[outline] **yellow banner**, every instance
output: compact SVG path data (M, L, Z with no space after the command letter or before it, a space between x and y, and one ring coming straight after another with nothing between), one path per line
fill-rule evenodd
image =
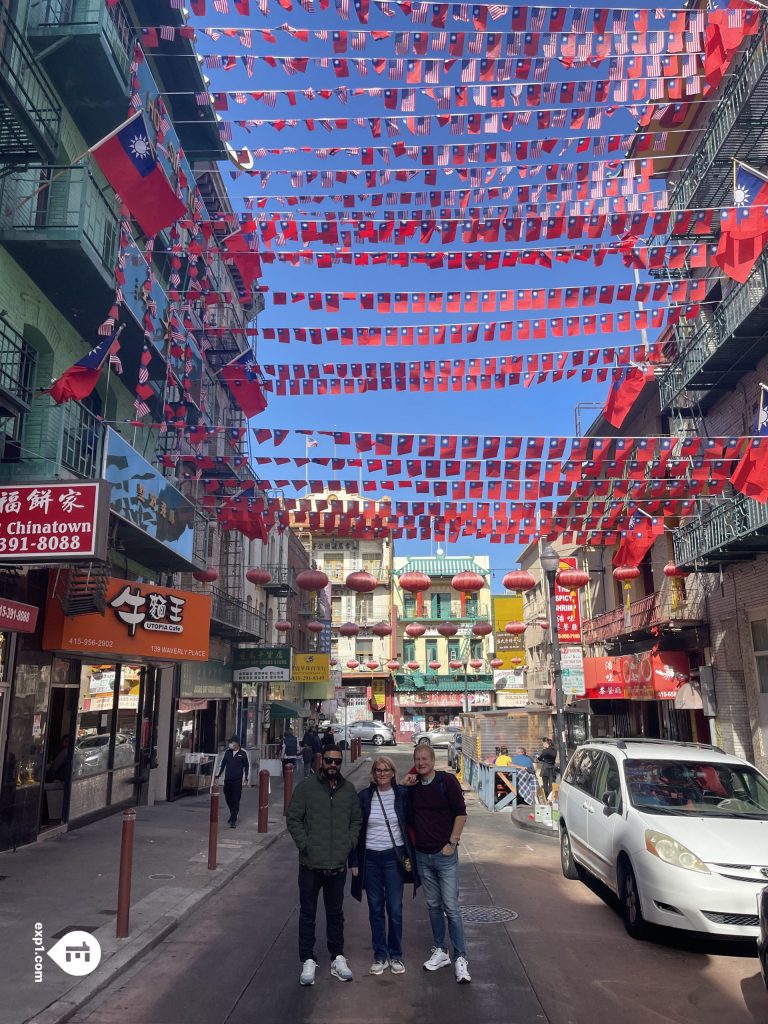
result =
M303 653L294 653L293 659L292 680L297 683L326 683L330 681L330 655L326 653L309 654Z
M504 628L508 622L523 622L523 596L496 596L492 598L495 641L495 657L503 661L502 670L520 669L526 665L525 639L524 634L507 634Z

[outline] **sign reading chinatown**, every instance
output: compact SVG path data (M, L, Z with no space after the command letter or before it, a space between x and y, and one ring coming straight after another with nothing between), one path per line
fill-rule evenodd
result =
M211 600L209 595L166 588L122 579L110 578L107 585L106 608L104 615L95 612L69 617L65 616L59 599L53 592L54 582L50 585L46 612L42 646L44 650L71 651L100 656L123 655L151 661L207 661L209 653Z
M581 624L578 591L567 589L555 583L555 601L558 635L561 644L581 644ZM559 570L574 569L578 566L576 558L570 557L565 558L560 557Z
M6 599L0 599L0 630L7 630L26 633L34 632L37 623L38 613L37 607Z
M108 488L100 482L79 482L67 483L46 483L30 485L0 485L0 562L24 562L34 560L52 561L104 557L108 514L103 502Z

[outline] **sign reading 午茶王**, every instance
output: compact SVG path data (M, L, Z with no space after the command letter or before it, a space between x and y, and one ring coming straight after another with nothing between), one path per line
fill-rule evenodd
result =
M58 482L20 485L0 485L0 561L23 562L37 560L54 561L105 557L108 516L105 499L108 487L101 482L77 482L63 484Z
M585 682L583 658L583 652L580 646L569 645L561 647L561 670L562 690L564 694L581 696L585 695Z
M291 678L291 647L242 648L235 651L233 681L244 683L273 682L288 682Z
M330 681L330 655L322 653L294 653L292 677L294 682L305 683L325 683Z

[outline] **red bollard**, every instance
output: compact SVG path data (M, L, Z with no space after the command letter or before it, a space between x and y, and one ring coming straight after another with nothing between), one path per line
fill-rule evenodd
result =
M350 741L350 762L354 764L357 759L357 739L353 737Z
M117 908L116 938L126 938L129 934L129 921L131 894L133 850L136 816L136 810L132 808L122 812L122 827Z
M211 791L209 830L208 859L208 869L213 870L217 868L217 845L219 802L220 788L214 781Z
M294 766L290 763L285 766L284 773L284 808L283 813L287 816L288 807L292 796L294 776Z
M269 782L270 776L268 770L262 769L259 773L259 798L258 821L258 833L268 833L269 796Z

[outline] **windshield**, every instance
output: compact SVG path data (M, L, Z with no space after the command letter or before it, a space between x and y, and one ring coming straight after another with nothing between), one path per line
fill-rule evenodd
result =
M768 783L752 766L696 761L630 759L624 762L624 772L631 803L635 808L656 814L740 818L768 819Z

